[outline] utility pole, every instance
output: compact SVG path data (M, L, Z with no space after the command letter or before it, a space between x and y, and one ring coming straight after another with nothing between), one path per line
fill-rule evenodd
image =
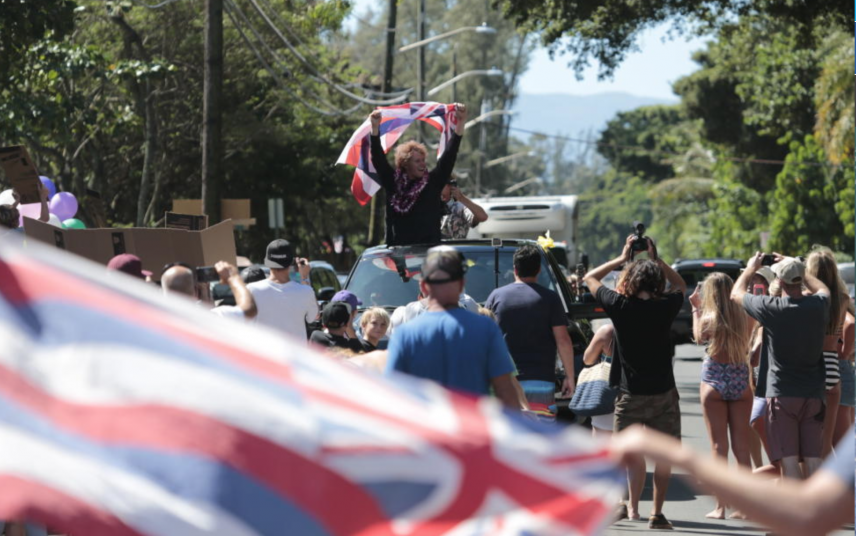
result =
M223 0L206 0L205 6L204 75L203 98L202 165L202 179L201 194L204 214L208 215L210 224L220 222L221 193L223 180L222 153L222 114L221 110L223 71Z
M475 195L481 195L481 179L482 171L486 148L486 142L485 121L481 121L479 124L480 129L479 134L479 145L477 153L475 188ZM487 98L483 98L481 105L480 115L487 114L490 110L490 103Z
M395 48L395 36L397 21L397 0L389 0L388 9L388 19L386 41L386 52L383 78L381 91L386 94L392 92L392 82ZM375 245L379 242L380 230L383 226L384 220L384 216L383 207L385 207L385 190L381 188L372 198L370 204L370 217L367 241L369 246Z
M417 64L417 101L424 102L425 98L424 92L425 88L425 46L418 47ZM426 5L426 0L419 0L419 7L417 25L418 23L418 41L423 41L426 37L425 33ZM417 138L420 143L423 142L423 130L421 121L417 121Z

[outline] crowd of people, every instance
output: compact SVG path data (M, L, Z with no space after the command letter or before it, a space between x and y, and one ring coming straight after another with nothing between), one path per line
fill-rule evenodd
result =
M594 334L582 359L586 367L603 361L611 364L610 382L617 390L612 412L590 418L593 434L610 438L613 452L627 466L627 495L618 508L617 518L642 519L639 504L646 475L646 457L654 462L653 506L647 521L651 529L673 528L663 510L673 465L697 477L700 485L716 494L716 505L708 518L749 517L785 533L802 534L805 526L833 528L852 518L854 441L854 310L830 251L818 247L807 259L757 253L735 281L724 273L713 273L690 294L695 342L706 349L698 389L714 458L707 458L681 446L682 424L670 329L687 293L685 280L658 256L655 241L644 236L646 259L633 259L639 235L630 235L617 257L573 279L578 293L584 285L611 320ZM420 270L419 297L390 313L379 306L360 310L361 298L344 289L321 308L310 284L308 259L297 256L288 240L273 240L265 250L264 265L240 269L225 261L214 266L220 284L228 287L235 305L211 304L196 268L179 262L165 266L158 278L163 292L190 298L216 315L266 326L296 341L330 351L351 364L387 374L404 373L432 380L446 387L479 396L494 396L509 409L546 422L555 419L557 393L566 398L575 391L575 354L561 297L537 282L542 254L535 245L521 245L513 255L514 282L493 290L482 307L466 293L467 262L460 250L440 245L429 250ZM464 238L470 228L488 219L486 212L460 191L452 174L467 115L465 106L456 105L455 131L435 170L427 170L425 145L407 141L396 148L393 167L386 159L379 138L380 111L372 114L371 157L387 195L386 217L388 246L440 242L442 238ZM137 256L122 254L109 261L108 269L151 280ZM14 229L19 223L16 206L0 206L0 225ZM607 274L621 270L614 289L602 283ZM739 467L736 471L725 466L730 449ZM762 447L771 464L763 465Z

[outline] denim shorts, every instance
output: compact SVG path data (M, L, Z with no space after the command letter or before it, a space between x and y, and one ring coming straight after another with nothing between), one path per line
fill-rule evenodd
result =
M841 392L841 396L840 405L850 407L856 407L856 373L854 373L854 366L849 360L843 359L839 361L839 365Z

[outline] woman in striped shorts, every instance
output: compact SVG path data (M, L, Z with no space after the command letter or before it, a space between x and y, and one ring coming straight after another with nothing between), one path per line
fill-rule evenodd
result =
M824 338L823 357L826 369L826 404L823 429L822 457L826 458L832 451L833 439L841 394L839 363L839 355L840 343L849 297L838 272L837 264L831 251L827 248L817 248L808 257L806 264L806 272L820 280L830 289L830 302L829 317Z

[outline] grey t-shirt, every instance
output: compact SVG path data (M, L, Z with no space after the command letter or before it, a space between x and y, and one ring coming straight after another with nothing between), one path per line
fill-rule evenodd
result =
M829 297L823 294L793 299L786 297L777 297L745 294L743 300L744 309L764 327L764 343L768 351L769 365L766 388L766 398L779 397L825 398L825 371L822 353L825 329L829 312Z

